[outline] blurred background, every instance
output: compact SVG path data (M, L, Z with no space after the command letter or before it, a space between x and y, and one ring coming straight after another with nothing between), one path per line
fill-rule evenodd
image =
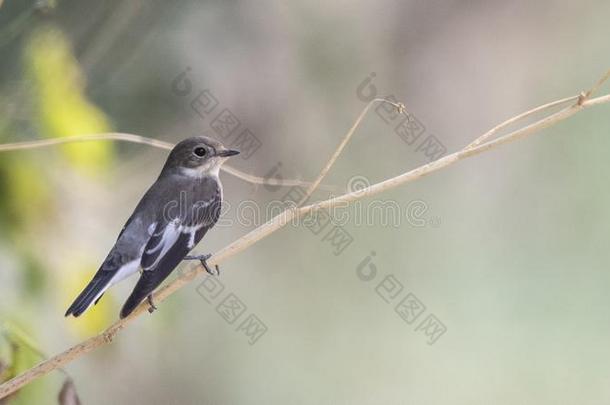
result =
M338 404L607 403L610 399L610 338L609 271L609 105L587 110L541 133L462 162L380 196L399 205L403 214L416 204L416 217L392 227L380 220L368 224L323 222L285 228L223 263L219 280L199 278L161 304L153 316L144 315L119 334L115 341L65 367L83 403L216 404ZM390 109L371 111L325 182L336 193L389 178L463 147L492 126L532 107L588 89L609 67L609 1L401 1L269 2L6 0L0 3L0 141L4 143L108 132L126 132L172 142L203 133L248 151L230 163L253 176L313 180L370 98L392 96L405 103L411 116L405 123ZM106 141L0 153L0 380L10 377L100 331L114 321L136 278L118 285L80 319L63 318L64 311L100 265L142 194L156 177L168 153L150 146ZM239 202L252 201L262 206L291 198L299 189L249 184L224 172L225 199L230 205L219 224L195 250L213 253L255 227L236 219ZM54 404L67 375L56 371L23 389L6 403ZM327 198L328 191L319 191L313 198Z

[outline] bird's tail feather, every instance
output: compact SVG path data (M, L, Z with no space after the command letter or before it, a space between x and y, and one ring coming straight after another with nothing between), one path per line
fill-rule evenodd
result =
M91 281L79 295L65 313L65 316L73 315L74 317L78 317L89 308L92 304L96 304L110 284L116 272L104 271L98 271Z
M155 288L160 284L163 279L157 280L152 279L151 277L147 277L149 273L144 272L142 276L138 281L132 292L126 301L121 310L120 314L120 318L124 318L128 316L148 295L152 293ZM172 270L170 267L170 271Z
M120 313L121 319L129 316L137 306L159 286L169 275L173 270L184 258L190 249L188 247L189 234L183 233L179 236L178 241L172 246L152 269L144 270L136 285L124 305ZM195 237L196 243L199 241L207 229L203 227L204 232Z
M128 316L142 301L146 296L137 295L131 294L133 295L130 295L125 303L122 308L120 314L120 318L122 319Z
M180 251L176 254L172 255L166 255L156 267L152 270L144 271L121 310L120 314L120 318L125 318L148 296L154 291L173 270L182 259L186 255L187 251Z

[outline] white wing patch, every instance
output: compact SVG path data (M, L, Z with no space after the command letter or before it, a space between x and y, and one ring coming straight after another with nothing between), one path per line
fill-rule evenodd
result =
M181 234L188 234L189 237L187 246L189 250L193 249L195 245L195 237L197 232L204 227L204 224L200 224L189 226L182 225L178 219L175 219L160 231L151 235L153 237L161 236L158 243L145 251L146 256L156 254L156 258L153 263L143 268L143 270L149 270L155 267L159 262L178 240Z
M150 224L148 228L148 233L149 237L153 235L157 225L157 222L154 222Z
M148 266L143 268L143 270L148 270L154 267L164 256L167 252L175 243L178 239L180 235L182 227L179 220L175 219L166 226L165 228L158 232L153 234L152 237L160 236L162 233L162 236L156 246L154 246L144 252L148 255L155 253L160 250L155 261Z
M195 236L198 230L199 231L204 225L202 224L198 224L198 225L183 227L182 232L190 234L189 241L187 246L189 250L193 249L195 244Z

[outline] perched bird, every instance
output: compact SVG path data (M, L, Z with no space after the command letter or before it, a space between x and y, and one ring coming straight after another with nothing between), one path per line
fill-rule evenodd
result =
M237 155L239 151L228 149L215 140L204 137L194 137L183 140L173 148L158 178L145 194L121 231L115 244L93 278L68 309L65 315L77 317L98 301L108 288L140 270L141 276L119 314L122 319L127 316L147 297L151 313L155 308L151 294L183 259L199 259L208 272L213 274L206 261L211 255L187 256L219 218L223 193L219 175L220 166L231 156Z

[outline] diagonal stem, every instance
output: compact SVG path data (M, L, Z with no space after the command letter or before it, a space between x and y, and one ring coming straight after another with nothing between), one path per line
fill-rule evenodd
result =
M332 167L358 127L372 105L378 102L390 104L397 108L399 113L404 113L404 105L401 103L397 103L381 98L375 98L368 103L359 115L338 146L334 153L315 180L307 189L304 195L298 203L297 206L301 206L308 200Z
M162 149L169 150L173 148L174 144L138 135L123 133L101 133L103 134L81 135L50 139L10 143L0 145L0 152L24 150L59 145L68 143L98 141L111 140L142 144ZM293 186L311 186L312 183L298 180L286 179L279 180L271 178L267 179L252 175L241 171L228 165L223 165L220 169L240 179L253 184L264 184L290 187ZM328 189L334 189L329 186L322 186Z
M499 146L531 135L566 119L586 108L610 102L610 94L594 98L589 98L548 116L534 123L491 141L476 146L468 147L405 173L370 186L364 189L321 202L287 210L219 251L207 262L211 265L215 265L248 248L285 225L291 220L313 211L329 207L341 202L349 202L367 196L374 195L418 179L472 156L486 152ZM118 332L133 321L147 309L145 302L135 309L130 316L114 323L101 333L86 340L49 359L42 362L10 380L0 385L0 398L4 398L36 379L110 342ZM155 301L160 302L191 281L198 273L203 271L202 266L195 266L183 275L160 289L154 295ZM565 102L565 99L553 103Z
M499 132L501 130L516 122L520 121L532 115L568 102L576 101L580 105L591 97L603 84L606 81L610 78L610 69L596 82L596 84L586 92L583 92L579 95L565 98L548 103L527 111L511 118L503 122L485 133L466 146L465 149L470 149L483 143Z

